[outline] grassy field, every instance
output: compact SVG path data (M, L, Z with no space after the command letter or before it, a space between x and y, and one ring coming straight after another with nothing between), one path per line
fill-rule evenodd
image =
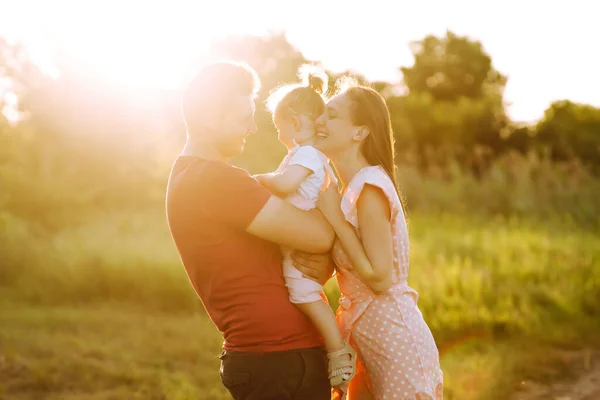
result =
M0 333L0 399L228 399L218 379L218 360L221 338L205 315L186 278L168 232L162 210L147 212L112 214L73 225L50 234L5 214L0 216ZM419 291L419 305L439 344L446 383L446 399L506 399L520 381L532 377L555 379L551 349L593 346L600 333L600 237L595 229L584 228L567 218L536 220L442 214L411 213L409 228L411 236L411 285ZM334 281L327 288L333 307L338 293Z

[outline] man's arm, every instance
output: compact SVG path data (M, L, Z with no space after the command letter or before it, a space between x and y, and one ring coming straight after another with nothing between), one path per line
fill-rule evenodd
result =
M194 207L209 215L213 219L235 228L240 229L260 238L306 252L315 253L325 253L331 248L334 238L334 233L333 229L321 212L317 209L306 211L297 208L272 194L245 171L239 168L222 163L211 164L209 172L200 172L200 177L196 180L191 181L190 188L191 195L195 196L192 203L202 205Z
M327 220L319 210L303 211L272 195L263 207L246 229L248 233L266 240L309 253L324 253L329 251L333 244L335 236L334 230Z
M314 210L310 212L302 211L278 199L271 198L254 219L248 228L248 232L265 239L296 249L312 253L325 253L331 248L335 235L333 229L321 212ZM275 174L268 174L268 178L257 178L261 181L276 194L288 194L297 190L303 180L324 168L323 163L317 150L310 146L302 146L292 155L288 165L283 172Z

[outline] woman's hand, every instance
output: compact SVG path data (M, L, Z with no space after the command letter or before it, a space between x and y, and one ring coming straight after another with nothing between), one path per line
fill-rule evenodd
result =
M335 219L341 217L343 220L343 215L340 206L341 201L341 197L335 185L331 185L320 194L317 205L318 208L325 216L330 222Z

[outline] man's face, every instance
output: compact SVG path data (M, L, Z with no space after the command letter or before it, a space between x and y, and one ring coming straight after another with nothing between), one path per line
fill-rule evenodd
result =
M243 152L247 136L252 133L256 132L257 128L255 120L255 107L254 96L237 96L225 109L221 114L215 117L213 133L214 136L211 141L216 150L221 154L221 156L227 159L237 156Z

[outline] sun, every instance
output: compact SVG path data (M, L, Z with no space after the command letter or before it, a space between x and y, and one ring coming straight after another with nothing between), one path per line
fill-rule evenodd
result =
M88 18L82 19L80 23L66 21L55 24L57 40L69 54L70 59L75 62L90 75L124 87L141 88L161 88L177 86L185 76L189 68L200 58L207 55L214 39L224 34L217 23L204 23L200 26L195 26L192 33L187 28L185 19L172 17L169 13L159 7L123 7L117 11L110 7L99 8L95 19Z
M91 79L123 87L140 89L153 88L171 88L179 86L199 63L209 55L211 45L215 40L236 32L234 19L230 18L224 23L223 19L211 15L228 15L215 9L219 4L209 6L203 2L162 1L111 0L82 2L66 1L41 2L34 4L26 0L22 3L15 2L11 11L11 27L17 37L27 45L38 64L49 64L49 59L54 58L57 63L65 56L69 65ZM39 13L31 13L32 6L38 8Z
M13 36L26 45L35 63L49 75L58 76L64 65L79 72L91 82L132 89L142 94L145 89L179 88L210 55L211 46L216 41L231 35L262 35L268 33L279 20L277 13L281 13L282 4L271 0L260 0L249 2L243 0L213 1L209 2L196 0L156 0L152 1L132 0L21 0L10 2L7 12L0 16L0 35Z

